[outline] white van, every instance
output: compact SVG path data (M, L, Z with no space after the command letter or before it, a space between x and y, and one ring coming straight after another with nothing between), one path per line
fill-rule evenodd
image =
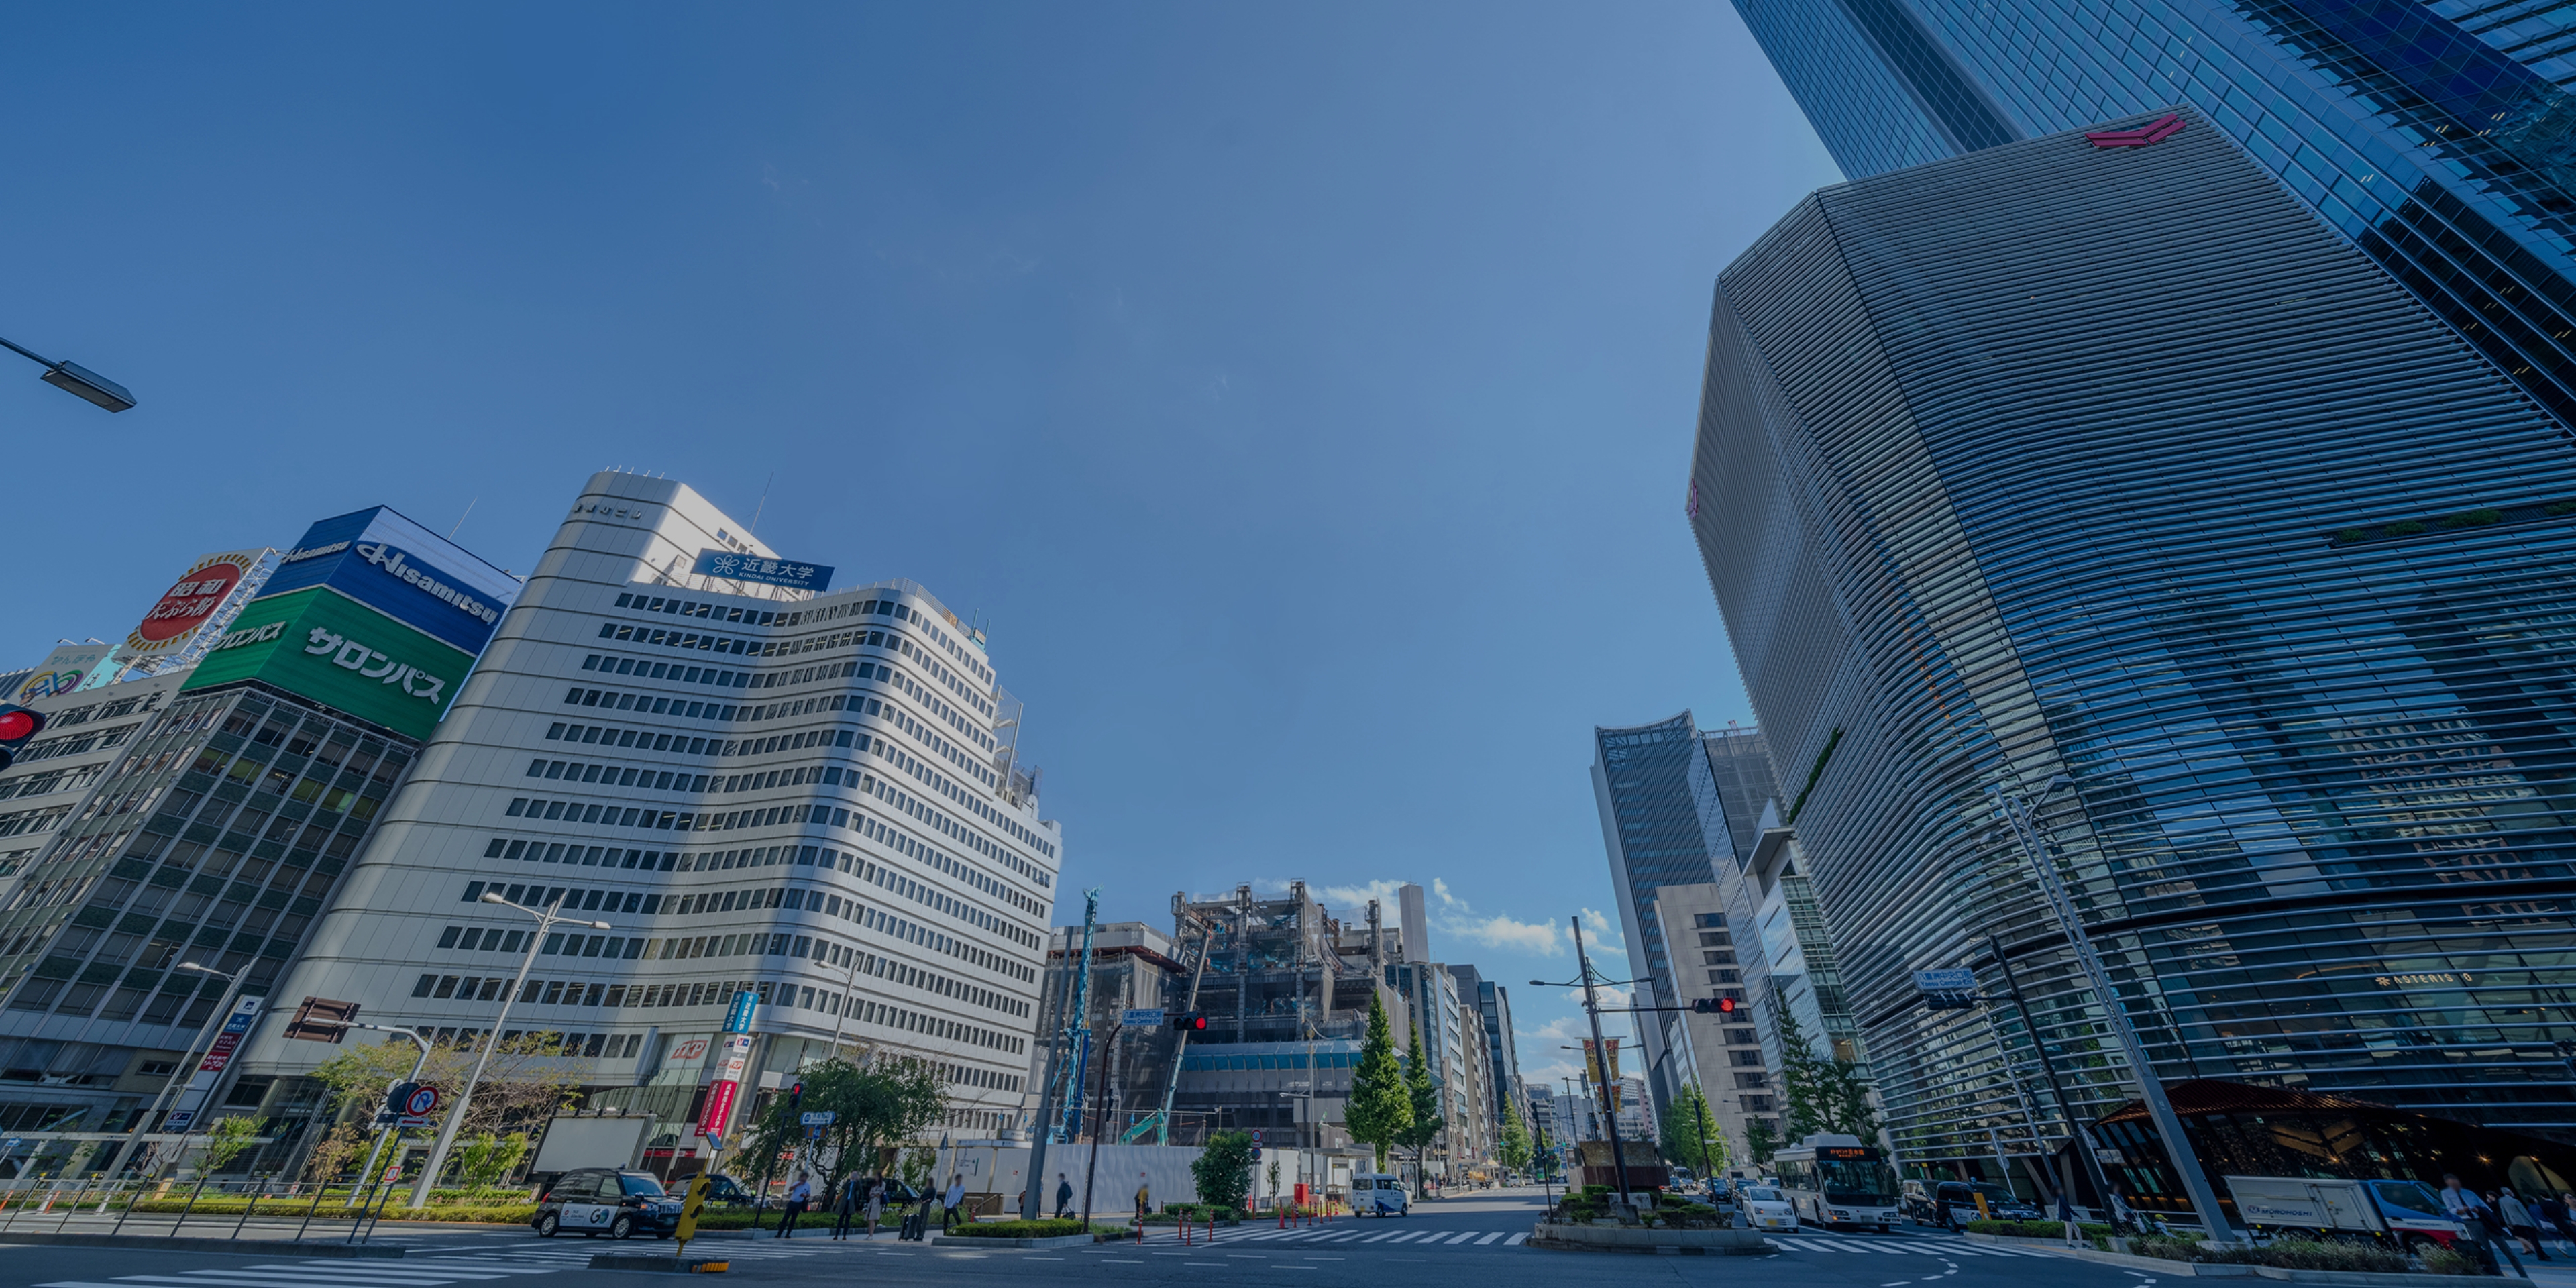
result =
M1354 1215L1401 1216L1409 1214L1409 1196L1401 1177L1389 1174L1354 1172L1350 1179L1351 1204Z

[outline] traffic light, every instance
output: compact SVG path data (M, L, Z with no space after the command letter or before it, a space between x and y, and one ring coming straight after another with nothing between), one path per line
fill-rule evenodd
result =
M1691 1008L1695 1013L1727 1015L1732 1016L1738 1009L1738 1002L1733 997L1695 998Z
M801 1108L801 1099L805 1089L803 1084L800 1080L790 1086L790 1104L791 1110Z
M392 1083L387 1092L384 1107L387 1113L397 1116L408 1114L408 1102L420 1086L417 1082L405 1080Z
M26 707L10 704L0 703L0 770L5 770L12 762L20 749L45 726L46 720L42 714Z
M1171 1027L1182 1032L1205 1032L1209 1026L1209 1019L1205 1012L1185 1012L1171 1017L1167 1022Z

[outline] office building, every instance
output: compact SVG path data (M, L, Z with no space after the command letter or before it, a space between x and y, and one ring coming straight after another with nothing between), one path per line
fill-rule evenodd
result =
M2068 0L1738 0L1737 8L1846 174L1854 179L2136 116L2136 127L2179 105L2248 154L2283 190L2358 250L2485 360L2490 374L2513 383L2563 423L2576 424L2576 137L2576 105L2568 98L2567 15L2559 5L2437 5L2399 0L2151 0L2111 7Z
M1656 919L1656 891L1664 885L1712 883L1711 845L1690 788L1693 763L1705 757L1689 711L1670 719L1638 727L1594 729L1596 757L1591 774L1628 960L1629 978L1643 980L1636 993L1640 1005L1678 1006L1701 994L1686 991L1676 973L1672 931ZM1636 1027L1651 1071L1652 1103L1660 1113L1682 1071L1670 1067L1664 1027L1649 1016Z
M207 556L190 565L120 646L57 649L38 670L54 677L28 704L49 721L0 779L0 1049L0 1078L25 1084L0 1119L57 1134L32 1138L31 1156L90 1147L76 1133L123 1130L163 1088L236 977L247 999L272 994L324 907L344 890L346 871L519 586L516 579L385 508L324 519L284 556L266 548ZM301 1147L313 1095L254 1077L227 1085L225 1107L279 1115L272 1142L245 1155L242 1166L274 1166ZM162 1125L181 1128L208 1115L200 1092L181 1094Z
M1474 1017L1481 1025L1481 1037L1486 1049L1488 1067L1485 1080L1498 1141L1504 1115L1516 1111L1511 1090L1521 1085L1515 1037L1513 1033L1508 988L1496 981L1486 980L1473 965L1451 966L1464 1005L1471 997Z
M805 1062L837 1052L927 1061L948 1086L948 1129L984 1135L1018 1123L1061 848L1060 828L1040 815L1036 772L1017 756L1018 703L1001 687L984 639L918 584L894 579L830 590L831 570L783 558L687 486L663 479L606 471L590 478L419 758L275 993L357 1001L370 1021L421 1027L452 1043L537 1036L556 1052L551 1070L586 1090L592 1104L655 1114L677 1171L726 1123L698 1121L730 998L757 993L749 1104ZM245 1048L242 1076L298 1081L332 1049L260 1028ZM531 914L482 900L491 893L528 908L558 907L609 926L539 929Z
M1754 989L1762 986L1759 947L1739 950L1727 913L1727 886L1715 882L1664 886L1656 890L1657 918L1678 941L1674 950L1697 964L1676 969L1685 980L1695 973L1707 981L1693 996L1733 998L1741 1009L1729 1014L1683 1011L1639 1018L1663 1030L1664 1062L1681 1067L1683 1080L1696 1081L1711 1112L1714 1128L1732 1142L1741 1157L1748 1129L1758 1124L1776 1139L1781 1133L1779 1091L1769 1070L1776 1067L1776 1044L1769 1042L1744 982L1746 958L1757 963ZM1758 946L1759 937L1748 932L1743 943Z
M2575 592L2562 573L2576 541L2576 465L2565 430L2201 115L2186 107L2013 142L1814 193L1719 278L1688 509L1812 889L1835 936L1837 974L1902 1158L1939 1168L1992 1169L1990 1132L2029 1137L2026 1083L2048 1059L2086 1114L2127 1101L2126 1073L2100 1052L2100 1014L2036 881L2032 844L2049 847L2160 1078L2267 1082L2542 1133L2570 1131L2570 1077L2548 1048L2568 1032L2530 999L2560 975L2571 947L2560 784L2576 767L2576 719L2549 678ZM1910 982L1916 969L1973 965L1993 984L1998 945L2032 1001L2041 1045L2008 1012L1924 1010Z

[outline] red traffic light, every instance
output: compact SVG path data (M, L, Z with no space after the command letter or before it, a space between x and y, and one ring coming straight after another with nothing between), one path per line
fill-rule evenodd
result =
M1718 1000L1718 1009L1721 1014L1732 1014L1737 1008L1736 1000L1730 997L1723 997Z
M43 728L44 720L40 713L21 707L0 707L0 743L14 743L31 737Z
M1724 1015L1732 1015L1737 1009L1739 1003L1732 997L1699 998L1692 1002L1691 1008L1694 1012L1703 1014L1714 1013Z
M1203 1032L1209 1028L1208 1016L1202 1012L1186 1012L1173 1017L1169 1022L1173 1028L1186 1032Z

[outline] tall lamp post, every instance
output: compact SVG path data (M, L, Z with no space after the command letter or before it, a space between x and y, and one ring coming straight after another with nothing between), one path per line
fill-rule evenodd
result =
M180 964L176 969L222 976L228 980L228 986L219 1003L206 1021L183 1061L177 1065L152 1105L138 1117L107 1171L111 1179L121 1173L144 1134L156 1124L171 1099L193 1074L195 1068L223 1022L229 1015L239 989L241 971L225 974L189 962Z
M48 368L41 379L113 413L129 409L136 405L128 390L115 382L68 361L51 360L0 337L0 345Z
M247 965L234 972L225 972L191 962L183 962L177 969L224 978L229 982L216 1011L217 1017L227 1017L236 1002L243 978L251 968ZM199 1106L170 1156L170 1163L173 1167L184 1155L189 1142L195 1133L196 1124L206 1120L211 1103ZM210 1103L221 1081L219 1074L215 1084L209 1084L205 1099ZM161 1164L157 1158L152 1172L158 1174Z
M2017 794L2005 793L2001 798L2007 818L2023 850L2047 906L2098 1000L2139 1086L2141 1096L2179 1180L2212 1242L2224 1243L2232 1240L2232 1231L2178 1117L2061 878L2049 848L2033 819L2029 802ZM2077 786L2072 777L2061 773L2050 781L2041 798Z
M481 901L525 912L538 921L519 969L508 990L501 997L502 1005L482 1043L478 1058L438 1136L408 1205L415 1210L425 1206L434 1180L441 1171L467 1113L475 1087L487 1068L511 1007L521 989L546 936L559 923L603 931L614 929L609 923L561 916L561 899L543 910L513 903L497 893L486 892Z

